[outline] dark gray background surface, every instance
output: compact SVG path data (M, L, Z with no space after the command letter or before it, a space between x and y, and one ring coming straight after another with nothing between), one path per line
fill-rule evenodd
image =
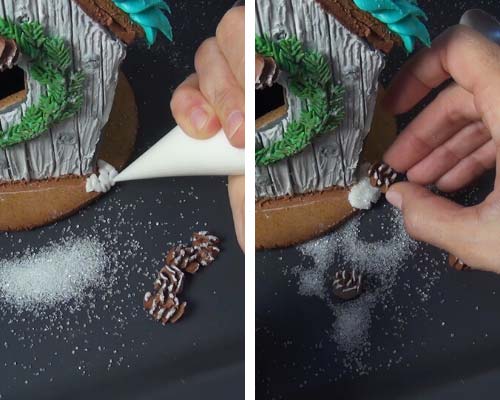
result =
M38 315L26 313L17 316L6 304L0 304L0 399L149 399L153 398L216 399L242 399L244 387L244 257L236 242L227 195L226 178L187 178L149 181L124 184L75 216L50 227L30 232L0 235L0 252L2 259L12 257L29 246L35 248L69 237L90 237L106 244L106 250L111 256L116 270L108 273L117 281L107 293L97 291L93 309L84 301L80 311L71 314L65 307L45 311ZM135 91L141 124L135 158L175 125L169 110L169 101L174 88L192 71L194 52L204 39L213 35L218 22L233 1L200 0L191 2L172 1L175 42L169 43L163 38L149 50L144 44L132 45L123 67ZM161 268L164 255L173 242L189 240L191 231L205 227L222 237L224 251L216 263L190 280L183 294L189 305L185 319L176 325L163 327L149 319L142 309L142 299L145 291L150 290L155 274Z
M259 252L256 257L257 284L257 391L259 399L429 399L497 399L500 385L500 301L496 294L500 292L500 278L495 275L478 272L460 273L449 269L443 260L443 252L424 246L425 251L415 253L401 270L399 278L401 282L422 282L416 264L426 262L422 258L429 257L442 269L439 280L433 284L429 301L417 307L426 311L406 317L405 327L398 337L393 337L386 332L393 327L395 310L412 309L419 300L408 295L408 287L395 287L391 303L375 308L370 333L371 347L374 351L365 357L362 362L375 370L365 376L355 371L343 371L344 354L335 342L327 340L324 332L331 328L333 315L327 305L317 298L301 296L295 277L289 272L296 265L311 264L311 259L304 259L296 249ZM439 1L433 0L420 0L419 3L429 16L429 26L432 37L458 21L463 12L470 8L482 8L500 17L500 3L495 0ZM385 84L407 58L403 51L395 51L390 57L383 79ZM493 179L491 174L480 181L474 195L476 201L482 198L491 190ZM378 228L368 220L362 224L362 234L367 237ZM388 208L379 206L367 213L387 213ZM386 367L397 357L398 362ZM458 197L459 202L465 199L463 195ZM408 116L400 121L403 125Z

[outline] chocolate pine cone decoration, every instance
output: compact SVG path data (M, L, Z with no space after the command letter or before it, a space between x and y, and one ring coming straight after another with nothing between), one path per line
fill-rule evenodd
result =
M183 271L194 275L199 270L200 266L207 266L214 262L220 251L219 247L220 241L216 236L212 235L205 231L193 233L191 245L192 246L180 245L170 250L167 256L166 261L167 265L171 265L175 266Z
M11 69L16 63L19 57L20 53L17 44L14 40L5 38L0 36L0 71L4 71L6 69Z
M261 90L267 87L272 87L279 77L280 71L274 59L270 57L264 57L264 66L262 71L260 75L256 80L255 89L257 90Z
M166 260L167 265L171 265L181 269L181 270L192 274L196 273L199 269L200 265L198 261L198 256L193 248L183 245L179 245L169 251L167 255Z
M333 292L335 296L341 299L346 300L351 300L356 298L360 295L362 291L363 281L363 275L355 270L348 271L344 270L336 273L335 278L333 284Z
M217 246L220 244L220 240L216 236L212 235L205 231L201 231L203 232L194 233L192 237L192 245L195 251L198 255L197 261L203 266L207 266L214 262L216 258L220 252L220 248Z
M448 261L450 266L459 271L471 270L471 267L464 263L462 260L455 256L451 254L449 255L449 259Z
M200 266L207 266L214 262L220 251L219 245L220 241L216 236L212 235L205 231L200 232L195 232L192 237L190 246L182 244L175 247L169 251L165 260L166 264L160 271L158 277L154 283L154 291L146 293L144 300L144 307L153 318L164 325L177 322L184 314L187 306L187 302L181 302L178 297L182 292L184 284L186 272L193 275L200 269Z
M372 186L380 188L383 193L387 191L390 186L396 182L399 174L388 165L382 162L378 162L369 167L368 173Z
M186 302L180 303L177 295L182 291L184 279L184 273L176 267L164 266L160 272L157 280L154 283L155 293L146 293L144 300L144 307L154 319L165 325L169 322L174 323L178 321L183 316L187 304Z

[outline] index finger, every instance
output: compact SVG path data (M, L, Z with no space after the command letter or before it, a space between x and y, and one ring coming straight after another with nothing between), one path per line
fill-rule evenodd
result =
M496 141L500 143L500 80L500 47L472 29L464 26L457 26L449 29L435 40L431 48L422 50L398 73L388 91L386 105L390 110L396 113L402 113L408 111L428 94L432 90L451 77L463 88L473 94L477 110Z
M216 34L216 38L218 46L228 63L241 88L245 87L245 6L238 6L229 10L225 15L218 26Z

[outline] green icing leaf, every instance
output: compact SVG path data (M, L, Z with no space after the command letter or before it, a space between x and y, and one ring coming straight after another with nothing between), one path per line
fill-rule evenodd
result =
M72 72L72 59L70 49L61 38L45 35L43 26L37 22L25 22L21 24L17 24L10 20L0 18L0 36L15 40L23 54L31 59L29 71L30 77L46 87L46 94L41 97L38 103L27 108L21 121L0 133L0 148L6 148L22 142L31 140L47 132L50 127L72 116L78 112L83 102L85 76L82 72Z
M289 76L289 91L301 100L303 110L299 120L290 122L282 138L266 147L256 148L256 166L264 166L272 164L297 154L305 149L316 136L333 132L344 118L344 108L343 103L344 87L334 85L330 67L326 59L317 52L306 50L298 39L293 37L278 41L274 41L266 36L257 36L256 41L256 52L263 56L273 58L281 70L286 71Z

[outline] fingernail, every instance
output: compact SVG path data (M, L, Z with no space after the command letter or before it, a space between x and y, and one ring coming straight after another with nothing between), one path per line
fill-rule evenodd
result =
M403 200L402 195L398 192L394 190L390 190L386 193L386 197L387 201L395 207L401 210L402 208L402 204Z
M237 132L241 126L244 122L244 114L240 111L235 111L230 114L230 115L227 121L228 130L227 134L229 138L232 138Z
M198 130L200 130L204 128L207 123L209 117L208 115L203 108L199 107L194 109L191 113L190 117L192 125Z

